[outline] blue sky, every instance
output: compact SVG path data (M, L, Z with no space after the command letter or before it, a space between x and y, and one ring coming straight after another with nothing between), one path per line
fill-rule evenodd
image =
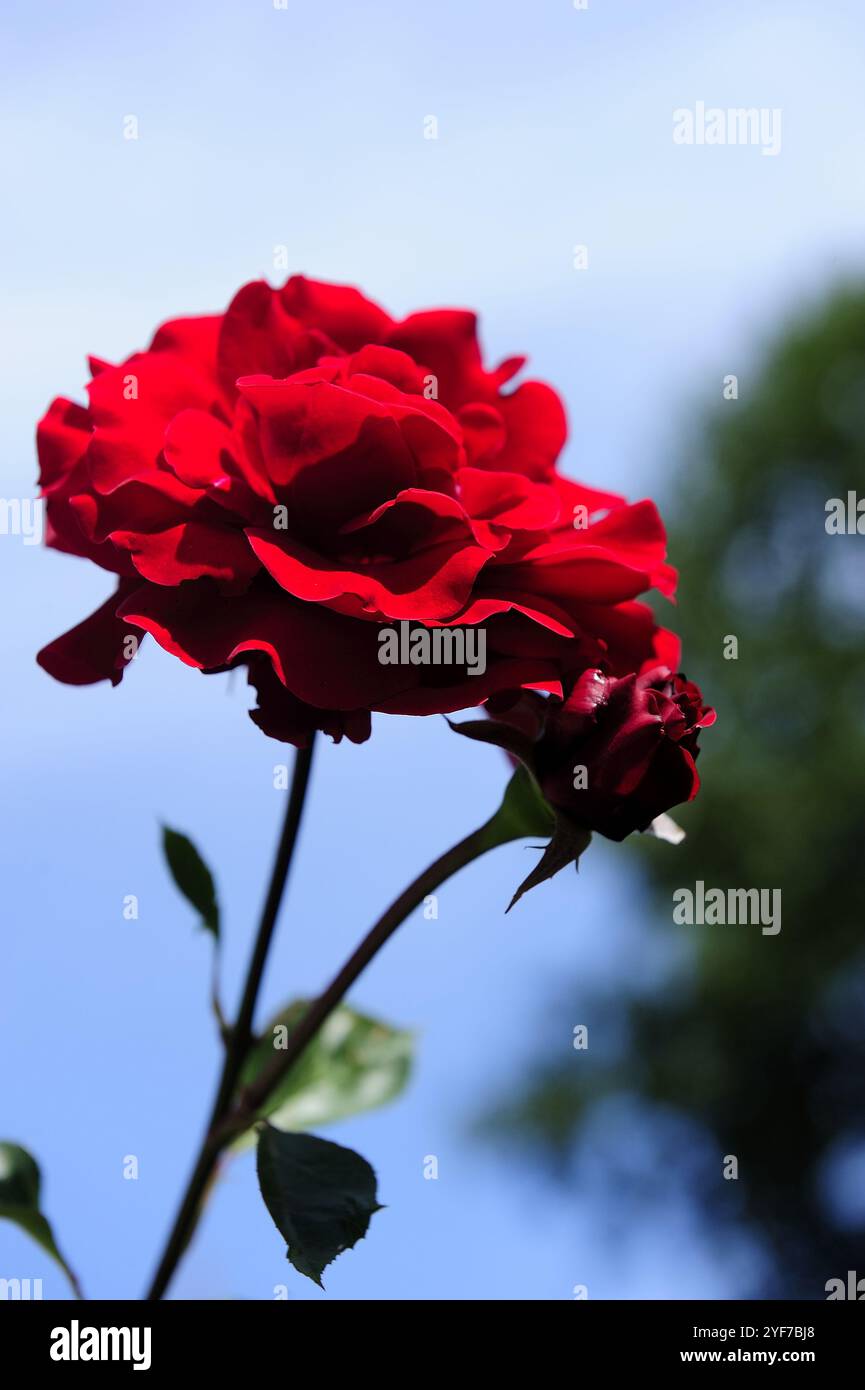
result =
M693 417L735 371L745 394L749 368L771 327L862 264L865 122L860 53L865 21L855 1L739 0L713 7L684 3L473 2L273 5L270 0L44 7L8 0L4 22L0 158L8 205L0 226L4 319L0 380L5 440L0 496L32 495L35 422L55 393L81 398L87 351L114 360L143 345L163 318L224 307L240 283L273 272L274 247L287 246L291 270L358 284L396 313L440 303L477 307L490 358L522 352L565 396L571 424L567 471L634 496L671 494ZM290 755L251 726L241 683L197 676L150 645L120 690L61 688L35 666L35 651L106 597L106 576L82 563L0 535L5 673L0 694L5 769L0 864L3 887L0 1131L30 1146L44 1167L46 1209L91 1295L137 1297L147 1278L198 1138L217 1059L207 1007L208 946L169 884L157 850L160 819L191 833L216 869L226 916L226 994L233 999L282 812L271 769ZM654 968L633 858L626 846L593 846L578 879L565 875L501 915L528 853L513 845L473 867L442 891L439 921L411 920L353 993L353 1002L420 1033L416 1079L397 1105L328 1130L374 1163L386 1205L368 1239L330 1271L327 1298L567 1298L578 1282L603 1297L739 1295L745 1273L713 1264L711 1249L681 1211L615 1239L573 1191L565 1202L507 1148L478 1145L469 1132L480 1103L517 1079L530 1054L571 1044L556 1033L562 979L610 983ZM442 720L379 719L365 747L321 747L295 873L264 990L262 1014L321 983L410 875L492 811L507 775L496 752L455 740ZM245 1158L230 1166L173 1291L179 1296L267 1298L279 1282L297 1299L325 1297L289 1269ZM672 110L697 103L781 108L782 151L673 145ZM63 1296L62 1279L13 1228L0 1225L0 1276L44 1277L46 1296ZM120 914L126 893L142 901L137 924ZM122 1180L122 1158L138 1155L140 1180ZM423 1156L439 1156L439 1181L423 1181ZM573 270L574 245L588 246L589 269ZM138 116L139 140L123 140L123 118ZM437 116L439 139L422 138L427 115Z

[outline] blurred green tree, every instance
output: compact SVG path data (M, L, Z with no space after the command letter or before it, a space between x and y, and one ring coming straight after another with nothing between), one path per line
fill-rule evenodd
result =
M524 1137L573 1181L583 1171L598 1106L630 1097L632 1128L652 1113L668 1127L661 1163L655 1150L615 1165L615 1200L631 1198L645 1211L655 1189L671 1183L697 1203L720 1246L735 1228L749 1233L765 1253L753 1288L730 1287L730 1295L824 1298L826 1281L865 1264L865 724L865 535L827 533L827 504L830 498L865 497L865 288L847 286L787 327L769 348L757 373L740 379L740 398L718 406L670 493L670 553L682 573L676 626L684 640L684 666L719 710L719 722L702 743L703 792L685 814L689 838L667 854L647 838L638 848L659 912L650 930L685 943L685 960L660 986L642 994L627 980L619 998L594 1001L624 1022L627 1041L614 1056L594 1046L579 1059L534 1064L525 1090L496 1111L493 1125ZM756 926L673 926L671 892L700 880L708 886L782 889L782 930L765 937ZM737 1156L738 1181L723 1180L722 1156Z

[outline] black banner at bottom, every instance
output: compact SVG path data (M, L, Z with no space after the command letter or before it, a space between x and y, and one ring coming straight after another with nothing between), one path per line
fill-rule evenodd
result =
M822 1372L855 1364L865 1325L865 1311L841 1302L642 1302L574 1301L567 1304L476 1302L434 1304L400 1303L399 1322L377 1323L377 1303L363 1303L362 1322L355 1327L351 1303L224 1302L34 1302L0 1301L0 1352L6 1372L37 1371L59 1381L71 1375L98 1376L101 1370L159 1377L180 1370L224 1374L236 1371L247 1379L267 1366L296 1372L298 1356L313 1355L330 1374L344 1357L347 1370L380 1355L379 1366L402 1361L405 1372L417 1373L417 1357L427 1375L438 1359L444 1370L465 1369L475 1355L486 1368L520 1350L534 1357L538 1347L523 1340L522 1319L529 1334L541 1332L545 1357L554 1352L557 1333L568 1338L567 1353L575 1368L660 1370L707 1365L809 1366ZM450 1319L460 1336L459 1351L447 1336ZM404 1339L417 1315L414 1351ZM508 1323L498 1325L497 1311L505 1314Z

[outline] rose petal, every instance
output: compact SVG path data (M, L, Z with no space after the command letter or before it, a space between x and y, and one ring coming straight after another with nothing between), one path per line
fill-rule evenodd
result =
M38 664L56 679L67 684L84 685L107 679L115 686L121 681L128 659L124 650L130 637L142 638L142 629L128 619L117 616L120 605L137 586L121 583L115 594L87 618L43 648L37 655Z

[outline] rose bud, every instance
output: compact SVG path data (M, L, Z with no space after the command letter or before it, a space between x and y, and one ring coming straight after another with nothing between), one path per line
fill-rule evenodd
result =
M556 831L542 861L514 897L580 857L593 830L619 842L634 830L647 830L655 819L675 805L692 800L700 787L696 766L699 730L715 723L715 711L705 706L698 686L663 665L616 679L594 668L582 672L564 702L529 692L487 703L492 719L453 726L468 736L503 747L527 766L556 816Z
M709 727L715 720L715 711L704 706L698 686L661 665L646 672L615 679L597 670L585 672L564 704L550 710L542 736L534 746L534 772L547 801L577 823L619 842L634 830L647 830L654 819L672 807L693 799L700 787L696 766L699 729Z

